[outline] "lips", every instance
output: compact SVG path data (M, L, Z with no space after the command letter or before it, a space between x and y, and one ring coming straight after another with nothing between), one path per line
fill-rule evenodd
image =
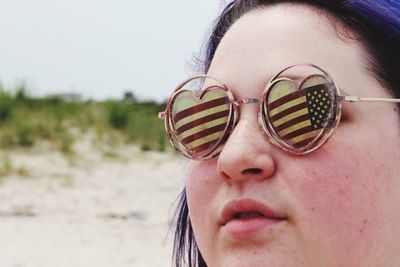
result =
M271 229L288 219L283 212L280 212L268 207L262 203L252 199L239 199L230 201L223 207L219 222L222 228L230 234L230 236L241 238L251 236L265 229Z
M255 200L251 199L240 199L238 200L233 200L227 203L223 208L220 223L221 225L225 225L231 221L236 220L256 218L264 218L274 220L286 220L287 218L282 212L275 211L263 204Z

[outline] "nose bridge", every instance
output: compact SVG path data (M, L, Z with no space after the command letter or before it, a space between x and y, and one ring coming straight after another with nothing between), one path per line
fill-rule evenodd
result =
M223 148L218 158L218 170L221 175L230 179L238 181L243 181L249 178L266 178L271 176L275 170L275 163L271 153L273 149L271 144L267 136L259 124L258 116L255 114L254 109L244 108L240 110L240 119ZM236 102L237 107L243 104L256 104L260 105L262 103L261 99L249 98L244 98Z
M243 98L234 102L234 104L237 108L238 106L238 112L241 113L240 105L250 104L254 104L258 106L257 120L261 130L265 133L264 128L261 121L260 122L262 109L263 100L258 98ZM252 127L251 131L257 129L254 127ZM239 115L239 119L241 116L242 115Z
M239 118L243 116L239 113L242 113L241 110L240 106L243 105L249 104L253 104L258 106L257 120L258 120L261 127L262 128L263 128L259 120L260 118L262 107L263 106L261 106L263 102L262 99L256 98L243 98L234 102L234 105L238 108L237 110L240 115L238 116Z
M262 99L254 98L243 98L241 99L237 101L236 100L234 104L239 107L240 105L247 104L258 104L258 105L262 104Z

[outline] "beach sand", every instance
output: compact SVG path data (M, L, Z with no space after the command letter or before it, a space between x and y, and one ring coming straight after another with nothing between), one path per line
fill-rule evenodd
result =
M186 161L172 153L143 152L134 145L122 145L114 147L105 152L94 148L90 141L84 138L74 146L75 156L69 157L50 149L39 149L2 152L3 162L5 156L15 170L2 179L0 189L0 267L7 267L112 267L133 266L138 267L171 266L172 234L168 232L174 210L172 206L183 186L186 169Z

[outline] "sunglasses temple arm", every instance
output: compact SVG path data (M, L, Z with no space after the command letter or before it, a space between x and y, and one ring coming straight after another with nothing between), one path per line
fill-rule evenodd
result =
M342 101L355 102L366 102L383 103L400 103L400 99L390 98L365 98L357 96L340 96L340 100Z

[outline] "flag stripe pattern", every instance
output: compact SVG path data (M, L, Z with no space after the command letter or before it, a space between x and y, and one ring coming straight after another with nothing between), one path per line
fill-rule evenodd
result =
M287 121L276 127L275 128L276 131L279 132L285 129L290 127L292 125L299 123L303 121L308 120L309 116L308 114L303 114L305 115L301 115L289 121Z
M214 126L195 133L181 140L183 144L188 144L192 142L210 135L213 134L223 131L227 125L221 124Z
M272 122L273 121L276 121L284 117L299 111L303 109L307 108L307 103L305 102L303 102L294 106L292 106L282 111L271 117Z
M328 83L323 83L317 82L311 83L300 90L296 90L291 82L285 81L280 81L271 88L267 105L269 117L275 131L282 140L289 145L298 149L307 145L318 137L326 125L331 115L330 113L332 102Z
M210 121L212 121L218 119L227 117L229 114L229 110L224 109L224 110L219 112L213 113L209 115L202 117L199 118L182 125L176 131L180 134L181 134L186 131L191 129L192 128L199 126Z
M173 120L172 120L175 131L182 145L193 154L207 153L224 135L229 119L231 111L230 101L226 93L221 89L215 88L207 91L200 100L199 98L191 92L186 91L176 96L172 109Z
M204 111L213 107L221 105L226 104L226 99L224 98L219 98L211 100L210 101L195 105L178 113L174 116L174 121L176 122L186 117L202 111Z

